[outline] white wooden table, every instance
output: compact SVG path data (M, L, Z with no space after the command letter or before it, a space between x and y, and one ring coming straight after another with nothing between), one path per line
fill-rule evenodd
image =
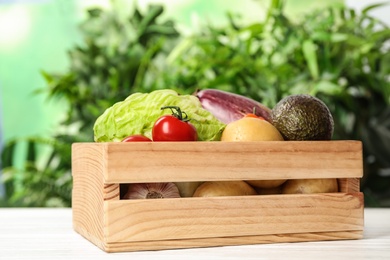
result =
M365 209L365 225L364 238L360 240L355 240L312 242L234 246L207 248L120 253L106 253L95 246L72 230L72 214L71 209L25 208L16 209L3 207L0 211L0 259L48 259L52 260L59 259L141 259L149 260L164 259L179 259L183 260L200 259L296 259L304 260L309 259L355 260L362 259L390 259L390 209Z

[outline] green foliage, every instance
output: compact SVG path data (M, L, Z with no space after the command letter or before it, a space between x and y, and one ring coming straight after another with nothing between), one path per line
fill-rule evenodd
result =
M93 141L93 125L96 119L107 108L116 102L123 100L129 95L137 91L148 92L159 87L153 81L159 72L165 58L174 44L179 35L171 20L160 22L159 17L164 12L161 6L151 5L144 15L136 8L130 15L122 17L115 11L104 11L100 9L94 9L88 10L88 19L79 26L84 38L83 44L74 46L69 52L70 67L68 71L63 74L56 74L43 71L42 74L47 83L47 88L38 92L47 91L50 98L65 98L69 104L67 118L62 124L64 129L49 138L38 137L25 140L14 140L9 142L2 152L7 201L0 203L6 206L71 206L71 144L75 142L82 142ZM22 166L16 166L14 161L17 147L27 150ZM51 152L48 158L42 158L42 145L50 148ZM42 167L37 167L46 160Z
M48 84L48 92L51 97L57 96L67 99L71 104L66 124L79 122L81 133L89 133L89 138L91 138L93 124L96 119L103 111L114 103L124 99L133 92L140 91L151 91L153 87L151 81L159 71L158 67L168 52L178 36L172 21L159 22L157 18L163 13L163 7L151 5L144 16L136 7L133 13L128 16L123 17L114 11L110 12L99 9L88 10L88 19L79 27L84 37L84 44L74 47L68 52L71 65L67 73L58 75L42 72Z
M159 17L163 10L161 6L151 6L145 16L136 9L129 17L122 18L115 13L96 9L89 11L89 19L80 27L85 39L84 45L76 46L69 51L71 66L67 72L59 75L42 72L48 84L47 90L51 97L60 97L69 100L69 114L63 126L74 128L78 131L54 136L50 139L53 162L48 161L46 167L38 167L34 156L27 159L23 169L8 168L7 179L7 190L11 201L23 205L48 205L47 201L59 205L70 205L70 144L76 141L92 141L92 124L106 108L137 91L149 92L155 89L170 88L183 93L193 93L196 89L211 88L224 89L254 98L271 108L282 98L291 94L308 93L319 97L328 105L335 119L335 139L354 139L363 141L365 174L362 188L366 195L366 204L370 206L390 206L389 193L390 178L384 174L390 167L388 160L390 156L390 59L389 46L390 30L386 25L370 16L367 12L381 4L369 6L361 13L342 7L316 11L306 15L300 20L292 20L283 13L283 1L274 0L264 21L251 24L243 24L232 14L228 15L228 25L222 28L207 25L200 34L180 38L171 21L159 22ZM3 156L12 154L13 145L8 145ZM29 147L37 146L43 140L31 140ZM4 158L5 166L12 166L10 159Z
M69 140L61 140L61 136L57 136L56 139L29 138L25 140L14 140L7 143L3 155L3 178L8 196L8 201L1 203L5 206L24 206L39 207L62 206L70 206L71 198L71 191L72 183L70 166L71 162ZM22 168L12 167L14 164L12 155L19 146L26 149L25 159L25 163ZM44 148L49 148L43 153Z
M383 23L368 15L368 11L383 4L369 6L360 14L349 8L330 8L323 10L317 10L297 21L290 19L283 14L283 1L274 1L265 21L248 25L240 25L238 21L231 16L229 25L223 28L208 27L200 34L181 42L171 53L168 80L169 84L185 89L219 88L252 97L271 107L282 98L288 95L306 93L317 96L328 105L335 119L335 132L334 139L351 139L362 140L364 145L364 154L365 176L362 187L368 197L369 205L390 205L389 194L385 189L390 186L390 178L381 173L389 169L390 147L389 107L390 101L390 54L389 49L390 29Z

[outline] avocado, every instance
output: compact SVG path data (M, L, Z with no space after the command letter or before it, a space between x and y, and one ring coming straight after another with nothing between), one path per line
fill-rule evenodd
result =
M272 110L271 113L272 124L277 128L284 138L286 140L331 140L334 129L334 121L329 109L324 102L316 97L306 94L297 94L288 96L279 101Z

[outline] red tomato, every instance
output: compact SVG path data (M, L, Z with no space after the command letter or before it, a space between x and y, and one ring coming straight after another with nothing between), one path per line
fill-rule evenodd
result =
M246 114L244 117L251 117L260 119L265 120L263 117L259 116L256 115L256 111L254 106L253 111L254 112Z
M188 122L187 115L181 111L179 107L171 106L160 108L163 109L170 108L174 114L170 115L165 115L160 117L155 123L152 129L152 135L153 141L197 141L198 137L196 128L192 124ZM183 114L186 116L183 118Z
M255 115L255 114L250 113L248 114L247 114L243 117L248 117L257 118L263 120L265 120L263 117Z
M151 142L152 140L145 136L141 135L131 135L127 137L122 140L122 142Z

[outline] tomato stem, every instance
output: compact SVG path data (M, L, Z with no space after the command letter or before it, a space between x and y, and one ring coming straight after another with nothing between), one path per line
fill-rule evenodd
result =
M177 118L181 121L185 122L189 121L188 116L184 111L181 111L180 107L176 106L165 106L160 108L162 109L160 110L169 109L167 108L171 109L172 113L172 117L173 116Z

